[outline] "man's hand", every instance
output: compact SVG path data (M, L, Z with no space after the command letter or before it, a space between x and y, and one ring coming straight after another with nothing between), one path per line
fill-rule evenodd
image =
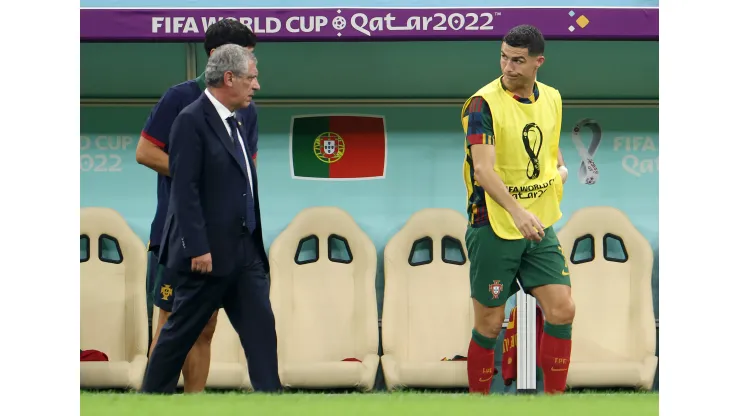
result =
M524 237L529 240L537 242L541 241L545 234L543 225L539 219L535 215L523 208L515 211L515 212L512 216L515 224Z
M191 270L194 272L198 272L203 274L207 274L211 273L212 269L212 258L210 253L205 254L191 259Z
M565 184L567 180L568 176L568 170L566 166L560 149L558 149L558 156L557 161L558 171L561 177L563 185L564 184Z
M567 167L563 166L559 166L561 167L558 167L558 171L561 177L562 183L565 184L568 178L568 172Z

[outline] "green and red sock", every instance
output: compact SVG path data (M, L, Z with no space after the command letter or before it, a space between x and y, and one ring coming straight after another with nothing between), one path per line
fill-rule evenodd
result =
M571 346L572 324L555 325L545 321L544 328L544 332L541 337L540 354L540 362L543 374L544 390L545 394L550 394L563 393L566 387L567 378L571 355Z
M481 334L474 329L472 332L472 337L469 346L467 361L467 368L469 384L469 393L489 394L493 378L497 372L494 365L494 350L496 342L496 338L489 338Z

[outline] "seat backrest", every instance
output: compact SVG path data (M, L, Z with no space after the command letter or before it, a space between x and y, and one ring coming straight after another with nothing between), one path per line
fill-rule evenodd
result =
M145 290L146 268L146 247L119 213L110 208L88 207L80 209L80 348L100 350L106 354L111 361L122 361L131 360L136 354L146 354L148 338Z
M271 286L270 297L276 321L279 361L326 362L353 358L362 359L365 355L378 352L377 304L375 286L377 254L374 244L346 211L336 207L311 207L300 212L271 244L269 253Z
M650 244L622 211L612 207L597 206L584 208L575 212L559 232L558 236L571 273L572 294L576 307L576 315L573 326L573 361L585 361L606 357L630 359L643 359L646 353L655 353L655 330L651 280L653 265L653 251Z
M397 355L401 360L427 362L466 353L473 325L473 315L469 281L469 264L465 242L467 223L465 217L460 213L451 209L430 208L414 213L398 233L391 238L384 250L385 291L382 317L383 353Z

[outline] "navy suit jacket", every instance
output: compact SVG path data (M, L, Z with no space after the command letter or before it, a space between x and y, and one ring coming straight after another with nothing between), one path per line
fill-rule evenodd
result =
M265 253L262 236L257 177L251 153L253 149L247 149L247 159L251 172L257 228L251 235L246 227L246 200L249 189L248 175L237 160L231 138L215 108L206 95L202 93L199 98L181 111L174 121L170 135L169 168L172 179L169 206L160 249L160 262L170 268L189 272L191 265L191 258L211 252L213 264L212 275L228 275L237 268L251 264L250 253L256 253L262 261L266 273L269 272L269 263ZM240 132L242 138L246 138L245 123L241 123Z

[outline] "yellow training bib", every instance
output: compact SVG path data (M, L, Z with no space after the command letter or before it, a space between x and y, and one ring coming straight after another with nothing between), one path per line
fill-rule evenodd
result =
M538 81L539 97L534 103L526 104L518 101L507 93L499 78L483 87L465 102L461 116L464 131L467 129L464 113L473 97L480 96L486 101L491 110L493 122L495 153L496 157L494 170L501 178L512 196L517 199L520 205L538 217L546 229L551 226L561 218L560 202L562 198L563 184L557 168L557 162L562 116L562 98L557 90ZM516 226L510 214L486 193L485 197L489 220L496 234L502 238L512 240L524 238Z

